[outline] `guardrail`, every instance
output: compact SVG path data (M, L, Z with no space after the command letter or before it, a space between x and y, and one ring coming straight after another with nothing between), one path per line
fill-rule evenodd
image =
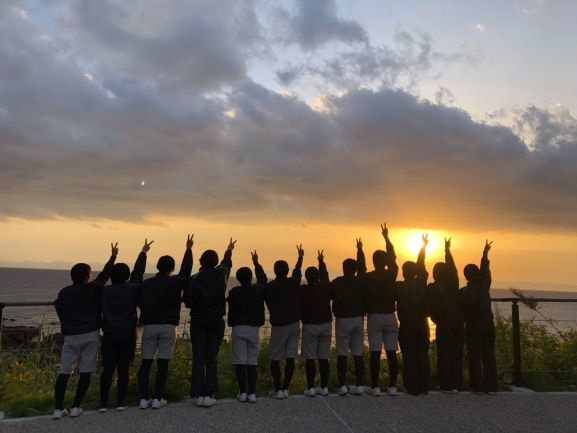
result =
M491 299L492 302L511 302L512 337L513 343L513 371L512 384L516 386L522 386L523 382L522 373L521 341L520 330L519 303L524 301L517 297L500 297ZM0 334L2 329L3 315L3 311L5 307L24 307L47 306L53 305L53 302L4 302L0 304ZM577 303L577 298L535 298L531 297L530 300L539 303Z

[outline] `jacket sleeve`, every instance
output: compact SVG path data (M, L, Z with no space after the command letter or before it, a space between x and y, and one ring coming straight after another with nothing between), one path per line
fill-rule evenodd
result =
M319 271L320 281L323 282L329 282L329 276L328 272L327 267L324 261L319 261Z
M224 254L223 258L221 262L217 267L219 269L224 273L224 279L225 283L228 281L232 267L232 250L228 249L227 249Z
M448 279L449 287L454 290L459 290L459 280L458 271L452 254L450 249L445 249L445 262L447 267Z
M293 270L291 278L297 282L300 285L301 280L302 276L301 270L303 261L303 256L299 255L294 269Z
M426 248L422 247L419 253L418 258L416 263L417 265L417 276L419 280L424 280L425 284L428 278L428 273L426 269L425 260Z
M357 276L362 276L366 275L367 268L366 267L365 255L363 250L361 249L357 249Z
M132 271L130 279L130 283L138 283L142 282L146 267L147 256L145 252L140 252L138 256Z
M259 263L255 263L255 271L257 282L257 284L264 286L267 284L268 280L267 276L262 267Z
M112 255L107 262L102 270L93 282L93 283L98 285L100 286L104 286L110 277L116 258L116 255Z
M488 253L484 251L481 261L481 265L480 270L483 283L483 288L488 291L490 290L492 279L490 268L490 262L488 258Z
M186 280L191 276L193 264L193 260L192 249L187 248L183 257L178 275L179 278Z

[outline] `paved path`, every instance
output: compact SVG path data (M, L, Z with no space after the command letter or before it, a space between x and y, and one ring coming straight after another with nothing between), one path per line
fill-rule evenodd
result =
M211 409L196 408L189 402L171 404L158 411L131 408L123 413L113 411L103 414L88 412L78 418L53 421L48 416L25 420L7 420L0 423L0 433L33 433L38 432L85 433L100 432L104 433L127 432L145 433L212 432L224 433L263 432L279 433L288 432L318 433L403 432L451 433L456 432L530 432L577 433L577 394L549 393L503 393L496 396L479 396L466 393L451 395L432 393L426 397L415 397L400 395L394 398L386 397L321 397L309 398L297 396L281 401L261 397L257 404L241 403L231 400L223 400Z

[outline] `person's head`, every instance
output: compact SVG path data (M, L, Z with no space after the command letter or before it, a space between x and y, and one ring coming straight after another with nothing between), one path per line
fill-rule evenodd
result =
M283 278L287 277L289 270L289 266L287 262L283 260L279 260L274 263L274 272L276 277L279 278Z
M236 277L238 281L241 285L246 285L251 283L252 281L253 276L252 271L250 268L246 267L242 267L238 269L236 273Z
M439 262L434 265L433 270L433 277L435 282L443 282L446 280L447 276L447 267L446 263L442 262Z
M465 266L464 271L464 275L467 281L470 282L476 281L480 279L481 275L479 267L475 264L469 264Z
M111 282L115 284L120 284L125 283L129 279L130 275L130 270L127 264L123 263L116 263L113 267L111 273Z
M217 252L213 250L208 250L204 251L200 258L200 263L203 268L210 268L208 269L215 268L218 264L219 258Z
M72 267L70 272L71 278L74 284L80 284L88 282L90 280L91 272L91 268L88 264L84 263L77 263Z
M343 261L342 265L343 273L346 276L354 276L357 270L357 261L351 258L348 258Z
M373 262L375 269L384 269L385 267L388 263L388 255L385 251L381 250L376 250L373 254Z
M417 266L415 262L411 261L408 261L403 264L402 269L404 279L407 280L414 278L417 274Z
M166 255L160 257L157 262L157 269L159 274L164 275L171 275L175 268L175 262L173 258L170 256Z
M311 266L312 267L308 267L305 271L305 278L309 284L312 283L318 282L320 278L319 270L315 267Z

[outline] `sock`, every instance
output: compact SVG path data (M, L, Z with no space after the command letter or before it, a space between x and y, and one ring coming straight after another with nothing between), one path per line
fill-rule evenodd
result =
M55 409L63 410L64 408L63 403L66 389L67 385L70 375L68 374L64 374L60 373L57 378L55 385Z
M247 370L247 366L245 365L240 365L240 364L235 366L236 372L236 378L239 386L239 390L241 394L246 392Z
M316 373L316 364L314 359L306 359L305 362L306 379L307 383L307 389L314 388L314 385Z
M389 387L396 387L397 378L398 374L398 360L397 355L395 350L387 350L386 353L388 365L389 375Z
M142 359L138 374L138 378L139 390L141 399L147 400L150 398L149 391L149 375L153 360L151 359Z
M345 356L338 356L337 361L337 373L339 385L339 387L345 386L346 382L347 357Z
M380 361L381 351L370 351L370 368L371 388L377 388L379 385Z
M256 393L257 373L257 367L254 365L249 365L247 366L248 390L248 394L254 394Z
M273 380L275 391L277 391L281 389L281 378L280 361L276 360L271 360L270 363L270 367L271 373Z
M155 387L155 392L153 397L160 400L162 398L167 379L168 373L168 366L169 360L167 359L157 358L157 371Z
M320 374L320 384L321 388L325 388L327 387L330 374L330 367L329 360L327 359L318 359Z
M355 371L356 379L356 385L359 386L363 386L364 384L364 361L362 356L354 356Z
M90 383L90 379L91 373L80 373L80 377L78 383L75 397L73 407L77 407L79 408L86 393L89 387Z
M285 371L284 384L283 388L284 390L288 390L294 373L295 363L295 359L293 358L286 358L285 361Z

